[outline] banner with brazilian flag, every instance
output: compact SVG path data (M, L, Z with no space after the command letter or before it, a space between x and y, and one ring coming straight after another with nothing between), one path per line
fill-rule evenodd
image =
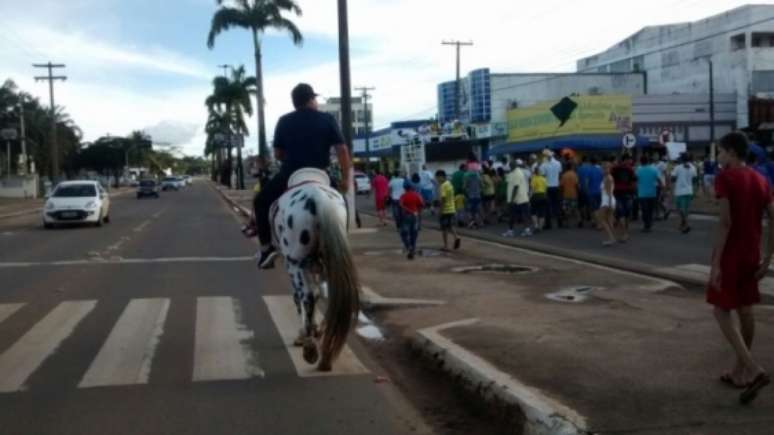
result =
M632 125L632 96L618 95L608 95L606 96L570 96L557 100L542 102L529 107L512 109L508 111L508 141L513 142L518 142L570 135L597 134L618 134L631 131Z

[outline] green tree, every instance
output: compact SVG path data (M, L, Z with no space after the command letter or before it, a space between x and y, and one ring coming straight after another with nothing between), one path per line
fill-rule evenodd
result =
M233 168L232 157L232 138L240 138L244 135L250 134L245 122L245 115L252 115L253 111L252 107L251 96L256 93L256 79L246 75L244 65L233 70L230 78L220 76L213 79L213 93L204 100L217 131L213 131L213 135L221 134L227 136L227 161L225 167L221 172L221 183L230 185L231 172ZM237 147L237 164L238 188L244 189L244 175L242 165L241 148Z
M266 30L273 29L289 32L294 43L300 46L303 42L303 36L295 24L283 16L283 12L291 12L298 16L302 14L301 9L294 0L235 0L231 6L224 6L224 0L215 0L220 7L213 16L207 44L211 50L214 46L216 37L222 32L234 27L245 29L251 31L254 47L257 89L258 134L259 146L259 155L268 160L269 152L266 137L265 117L264 108L265 103L263 83L261 37Z

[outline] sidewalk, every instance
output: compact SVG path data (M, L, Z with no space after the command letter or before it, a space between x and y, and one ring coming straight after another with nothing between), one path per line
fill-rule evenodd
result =
M744 408L737 404L738 392L722 385L717 378L733 361L730 351L723 341L702 293L687 290L663 280L466 238L460 251L449 255L434 250L412 262L403 258L395 229L388 225L373 232L361 231L350 237L363 283L384 298L416 298L445 301L445 304L375 312L380 323L393 335L412 340L456 376L461 376L484 395L511 402L522 409L526 430L545 433L627 432L660 434L707 433L717 434L769 433L774 420L774 388L766 389L752 406ZM754 348L765 367L774 372L774 306L764 306L758 310L760 331ZM525 267L523 273L479 272L459 273L453 269L497 263ZM441 237L437 231L424 229L420 236L420 247L439 249ZM376 220L364 216L364 225L373 227Z

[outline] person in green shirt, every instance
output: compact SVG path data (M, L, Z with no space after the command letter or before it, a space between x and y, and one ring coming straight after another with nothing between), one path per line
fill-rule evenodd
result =
M457 210L455 202L455 190L452 183L447 180L447 176L445 170L438 170L436 173L436 179L439 186L440 216L440 225L442 232L443 241L444 245L443 250L448 252L448 233L451 232L454 237L454 249L460 249L461 241L454 227L454 220Z
M465 193L464 184L467 171L467 167L464 163L460 165L458 170L452 174L451 183L455 193L455 202L457 218L457 222L462 227L465 223Z

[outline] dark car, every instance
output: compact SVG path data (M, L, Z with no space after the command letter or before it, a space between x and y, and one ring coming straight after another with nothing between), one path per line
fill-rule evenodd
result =
M137 191L137 198L139 199L148 196L152 197L159 198L159 187L155 180L140 180Z

